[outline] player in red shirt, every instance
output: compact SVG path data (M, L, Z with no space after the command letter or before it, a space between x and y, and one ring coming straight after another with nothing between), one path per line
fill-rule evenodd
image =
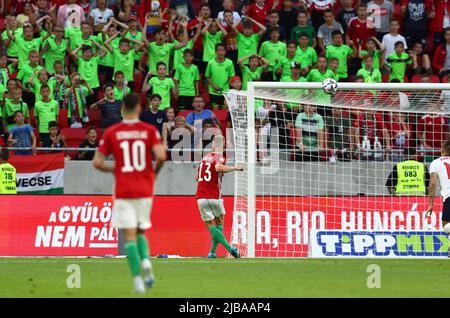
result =
M196 178L198 183L196 197L201 217L212 236L212 246L207 258L216 258L215 249L220 242L226 248L228 252L236 258L240 257L237 248L230 245L223 234L223 225L225 212L221 195L221 182L223 174L235 171L243 171L243 167L237 166L231 167L225 166L225 159L222 154L223 152L224 138L220 135L216 135L213 140L212 147L212 152L204 156L200 162Z
M144 232L151 227L150 216L153 197L154 179L162 167L166 158L166 151L163 145L157 128L139 120L139 115L141 111L140 96L136 92L124 96L122 106L124 114L124 121L107 128L100 142L93 161L94 167L101 171L115 173L114 204L112 218L112 226L124 229L125 247L131 272L134 280L134 289L136 293L145 293L145 284L150 288L154 282L154 277L151 263L149 257L149 247ZM105 158L111 154L115 157L115 165L105 162ZM155 170L152 165L152 152L155 152L156 162ZM140 268L141 264L144 272L144 280L141 276Z

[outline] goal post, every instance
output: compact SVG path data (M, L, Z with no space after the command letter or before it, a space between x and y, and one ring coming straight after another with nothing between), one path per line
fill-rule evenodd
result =
M428 202L423 188L416 189L414 182L428 182L427 167L432 159L441 154L439 145L449 135L450 84L420 83L340 83L334 96L323 92L321 83L265 82L249 82L247 91L230 91L225 94L232 120L236 163L245 165L245 171L235 175L235 192L231 243L238 246L243 257L321 257L328 256L443 257L442 249L450 243L441 230L440 212L441 202L437 200L435 212L430 219L423 216ZM424 161L424 177L400 179L397 173L403 173L403 166L397 165L410 159Z

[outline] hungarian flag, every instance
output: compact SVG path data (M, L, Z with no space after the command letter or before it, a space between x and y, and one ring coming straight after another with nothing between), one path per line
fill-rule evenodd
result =
M16 168L17 178L16 185L18 194L63 194L64 184L64 154L62 153L50 154L45 154L33 156L11 156L9 162Z

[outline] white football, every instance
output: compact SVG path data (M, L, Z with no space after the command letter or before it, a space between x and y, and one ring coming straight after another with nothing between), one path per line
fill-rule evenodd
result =
M325 93L332 94L336 93L337 89L338 86L336 81L335 80L331 78L326 78L322 83L322 89L323 89Z

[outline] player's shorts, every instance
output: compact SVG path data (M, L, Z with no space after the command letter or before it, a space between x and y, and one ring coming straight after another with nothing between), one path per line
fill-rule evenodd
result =
M442 221L450 222L450 198L448 198L444 201L443 208L442 217Z
M149 197L150 198L126 199L115 199L113 207L111 225L119 229L126 229L137 228L141 230L145 230L151 228L151 220L150 220L153 198Z
M207 221L211 221L215 219L213 218L219 217L226 214L225 211L222 199L197 199L197 201L202 220L206 222Z

